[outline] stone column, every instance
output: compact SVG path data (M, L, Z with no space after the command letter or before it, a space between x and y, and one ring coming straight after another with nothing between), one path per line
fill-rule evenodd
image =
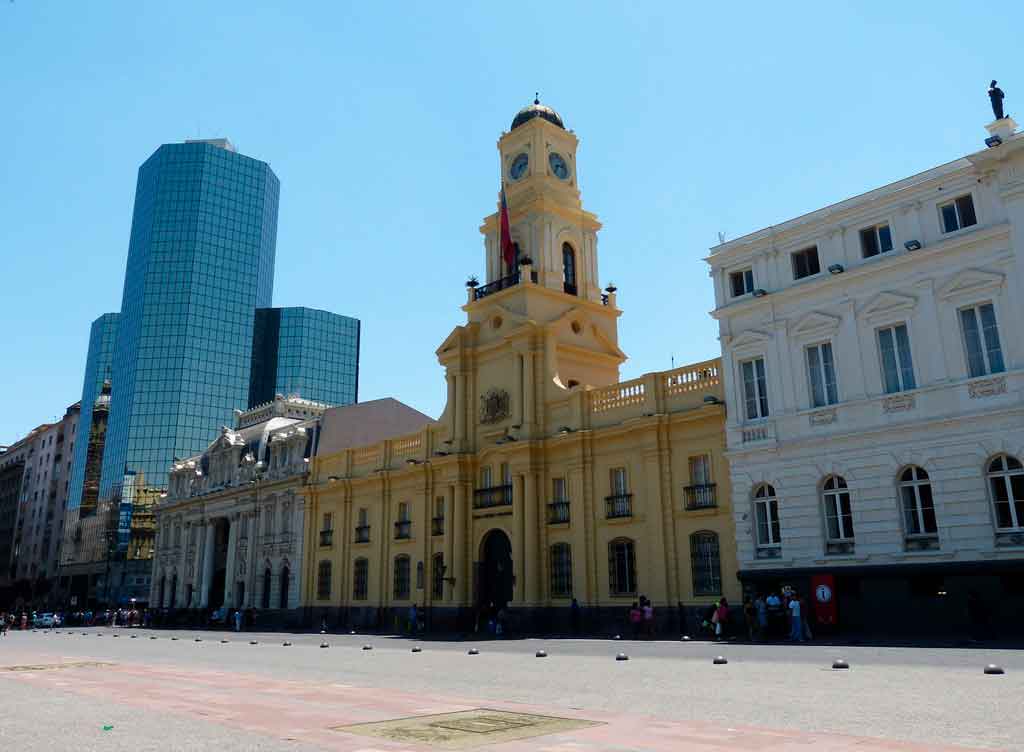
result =
M512 601L517 604L523 604L526 598L526 574L527 570L524 543L525 539L524 520L524 481L523 476L517 474L512 477L513 484L512 531L512 551L514 582Z
M202 597L203 565L203 554L205 547L205 531L204 527L200 521L196 521L193 526L197 529L196 538L196 542L195 559L193 569L192 588L192 601L186 606L190 608L198 608Z
M235 606L236 587L235 574L237 553L239 521L237 515L230 515L229 520L229 531L226 564L224 606L231 608Z
M449 570L449 576L454 577L455 581L452 591L454 603L458 605L465 605L468 591L468 585L467 581L469 568L466 559L466 538L468 525L467 520L470 515L468 507L466 486L465 482L458 482L455 487L455 497L451 512L451 531L453 539L453 546L452 559Z
M534 473L530 472L524 476L524 565L523 569L525 580L522 591L524 600L530 605L537 605L539 598L538 586L541 563L538 542L539 533L538 516L538 499Z
M199 606L204 609L209 607L210 592L213 578L214 558L215 536L215 519L208 519L205 532L205 540L203 551L202 590Z

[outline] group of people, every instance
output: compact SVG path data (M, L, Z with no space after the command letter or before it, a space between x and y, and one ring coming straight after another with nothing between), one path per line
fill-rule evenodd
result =
M752 602L749 598L744 604L744 609L750 640L779 639L787 638L793 642L803 642L811 640L813 636L810 628L809 619L810 615L806 598L796 593L791 587L787 586L778 591L772 591L765 595L758 593Z
M629 620L633 639L638 639L642 634L649 639L653 639L655 632L655 614L653 604L646 596L641 595L638 602L633 602L629 612Z

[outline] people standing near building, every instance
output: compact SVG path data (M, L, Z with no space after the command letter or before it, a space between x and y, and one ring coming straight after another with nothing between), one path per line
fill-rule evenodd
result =
M804 642L803 619L800 599L794 594L789 598L788 609L789 607L791 629L790 632L790 640L794 642Z
M655 617L653 603L644 596L642 609L645 633L648 639L653 639L655 630Z
M762 594L758 593L754 602L754 607L756 612L757 624L756 636L759 641L765 639L768 629L768 615L767 604Z
M748 595L744 600L743 607L744 618L749 642L750 641L753 643L757 629L757 619L756 610L752 601Z
M240 632L242 628L242 614L241 610L235 610L233 614L234 628L235 632Z
M728 602L726 598L722 597L719 601L717 609L715 613L715 627L716 639L720 641L724 636L728 637L729 616L730 618Z

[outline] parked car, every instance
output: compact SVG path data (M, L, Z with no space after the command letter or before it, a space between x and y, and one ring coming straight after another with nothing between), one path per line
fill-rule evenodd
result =
M47 612L40 614L35 614L33 621L33 627L40 628L51 628L59 626L59 622L54 613Z

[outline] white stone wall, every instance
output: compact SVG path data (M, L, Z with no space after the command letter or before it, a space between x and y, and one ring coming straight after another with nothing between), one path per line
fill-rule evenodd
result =
M1019 251L1024 220L1024 141L1019 139L992 149L718 247L709 259L715 286L728 411L727 430L740 568L819 567L919 561L973 561L1024 556L1024 546L998 546L985 471L988 459L1003 451L1024 459L1024 338L1019 325L1024 319L1024 262ZM896 476L908 463L922 466L931 477L940 544L936 551L906 550ZM958 311L963 307L990 302L995 310L1006 371L970 379ZM855 544L852 554L827 554L821 483L830 472L845 477L852 497ZM884 390L877 329L904 323L909 333L916 389L889 395ZM779 500L781 559L758 559L755 555L751 492L757 482L771 482ZM836 364L838 403L812 408L805 347L830 342ZM756 420L746 419L740 362L753 357L765 358L770 416ZM943 234L938 205L960 195L972 195L978 222L975 226ZM862 258L859 230L883 222L891 227L894 250L869 258ZM817 245L821 273L794 281L791 253ZM731 296L729 272L749 267L765 296ZM903 246L908 239L924 245L912 253ZM831 264L842 264L840 274L827 271Z

